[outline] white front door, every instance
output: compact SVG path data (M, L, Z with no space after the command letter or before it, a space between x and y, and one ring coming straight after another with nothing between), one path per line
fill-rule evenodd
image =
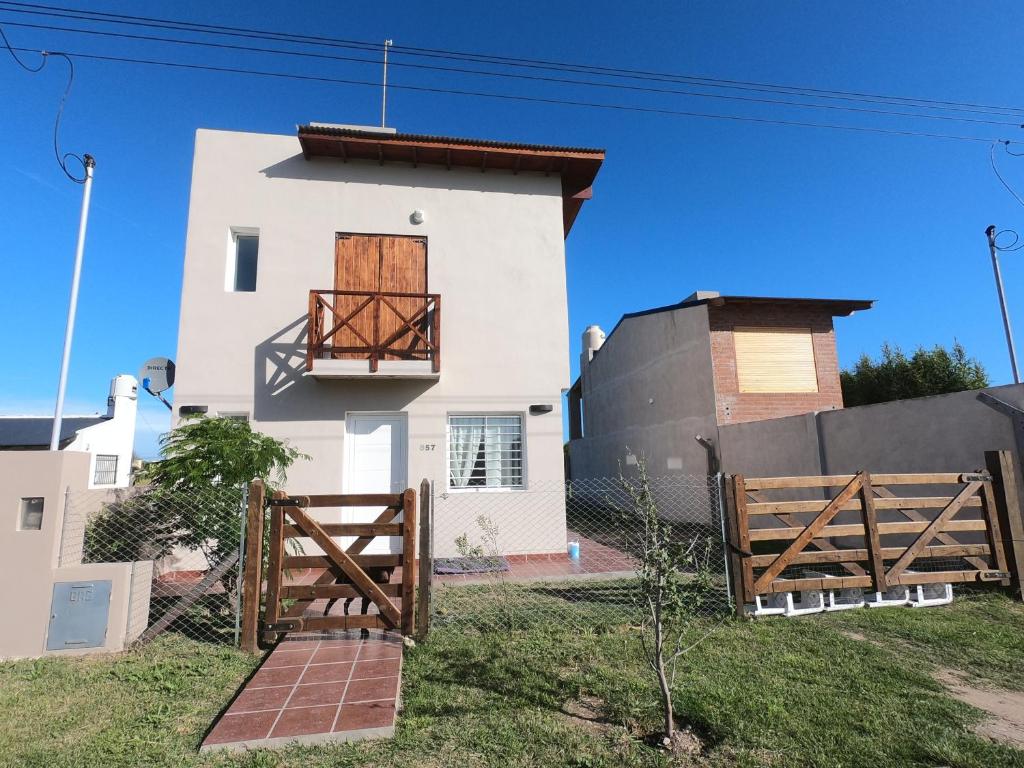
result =
M344 494L400 493L407 488L407 444L405 415L400 413L374 414L351 413L346 416L345 461L342 486ZM372 523L382 511L383 507L351 507L342 509L342 522L355 523ZM364 551L367 554L401 553L401 540L396 537L376 537ZM354 539L344 539L342 546L347 547Z

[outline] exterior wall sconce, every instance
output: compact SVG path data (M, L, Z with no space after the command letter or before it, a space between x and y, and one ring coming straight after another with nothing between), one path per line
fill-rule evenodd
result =
M420 209L415 209L410 216L410 220L412 224L418 225L423 223L426 219L426 215L424 211Z
M536 404L534 405L530 405L529 412L532 415L538 415L550 413L553 411L553 405L549 404Z

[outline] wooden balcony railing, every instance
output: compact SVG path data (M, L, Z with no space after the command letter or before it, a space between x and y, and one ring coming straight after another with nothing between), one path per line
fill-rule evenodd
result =
M309 329L307 349L307 370L312 371L315 359L344 359L369 360L369 372L377 372L380 360L430 361L433 373L440 372L440 294L311 290L309 296Z

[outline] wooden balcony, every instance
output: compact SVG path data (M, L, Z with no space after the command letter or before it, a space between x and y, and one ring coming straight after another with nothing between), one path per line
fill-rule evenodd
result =
M438 379L440 374L440 294L311 290L309 296L309 327L306 364L308 374L322 378L369 378Z

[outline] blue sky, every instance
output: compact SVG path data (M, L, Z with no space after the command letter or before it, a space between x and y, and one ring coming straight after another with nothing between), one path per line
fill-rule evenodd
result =
M1024 213L992 176L985 143L851 133L391 90L388 123L404 131L606 147L609 158L567 244L573 367L583 327L592 322L610 329L622 313L677 301L697 288L740 294L875 298L877 308L837 322L840 359L845 366L888 341L909 348L960 341L987 366L994 383L1008 383L1010 374L983 231L989 223L1024 230ZM187 5L105 0L92 6L60 0L71 7L363 40L395 39L396 44L864 92L1024 107L1017 32L1024 21L1024 7L1014 3L684 2L647 9L621 2L409 3L249 2ZM137 370L146 357L174 354L194 130L199 126L291 134L304 121L374 123L380 114L377 89L79 60L61 134L64 151L91 152L98 162L68 394L68 412L102 410L110 377ZM49 413L55 393L81 189L64 178L51 153L52 123L67 71L56 58L39 75L28 74L0 57L0 138L5 149L0 192L4 286L0 413ZM696 111L1022 139L1020 128L838 113L395 69L391 82ZM378 67L147 44L7 26L14 45L376 80ZM1003 258L1010 311L1024 332L1024 251ZM162 405L143 396L138 451L150 457L169 416ZM1010 182L1024 191L1024 158L1004 157L1000 165ZM0 11L2 22L63 23Z

